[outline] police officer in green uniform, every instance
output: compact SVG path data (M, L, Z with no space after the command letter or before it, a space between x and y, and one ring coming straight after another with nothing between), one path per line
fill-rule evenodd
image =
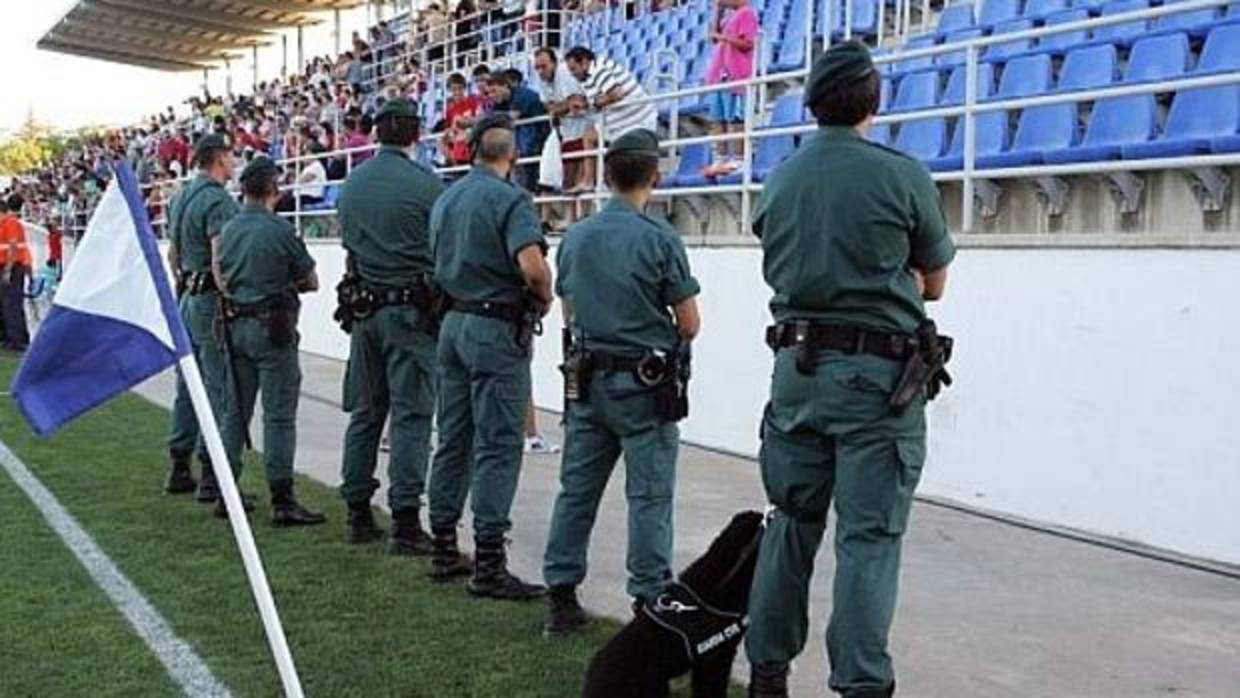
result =
M565 449L561 469L561 490L555 502L544 563L544 577L550 592L545 632L559 635L583 626L586 619L574 592L586 575L589 538L606 484L622 452L625 458L628 510L628 593L640 601L655 599L672 579L673 499L679 432L676 422L658 414L656 384L666 379L667 357L683 355L682 348L699 333L700 322L696 299L701 287L691 273L680 235L665 221L647 216L643 211L659 179L659 142L654 132L639 128L615 140L605 156L605 177L614 196L600 212L571 227L557 253L557 290L571 337L571 347L564 368L568 393Z
M179 192L169 214L172 233L169 260L183 291L180 307L211 404L218 420L223 416L230 397L227 368L217 330L218 311L220 303L216 265L220 232L238 211L238 205L224 187L233 177L234 160L230 146L223 136L209 133L195 144L193 159L199 170L197 176ZM203 469L197 488L197 501L211 503L219 499L218 487L183 379L179 378L169 440L173 465L168 484L169 491L184 491L192 478L189 474L189 456L197 445ZM247 510L253 506L247 501Z
M225 413L224 440L230 462L239 473L242 453L260 387L263 395L264 458L273 511L272 520L277 527L322 524L325 516L305 510L294 497L293 469L296 446L296 419L302 374L299 365L297 323L300 305L297 294L316 291L319 285L313 261L291 223L273 214L280 196L278 167L264 155L251 160L239 177L246 205L224 228L220 236L219 261L223 285L228 367L235 393ZM227 517L222 497L217 503L216 516Z
M420 135L416 104L404 98L386 102L375 117L381 150L349 175L339 198L339 215L349 274L354 277L355 312L344 392L344 406L351 415L345 438L340 492L349 509L348 541L359 544L379 539L383 535L374 522L369 501L380 484L374 477L385 422L390 418L389 503L395 526L387 551L396 555L429 555L431 543L420 522L421 499L425 489L436 394L435 369L434 310L430 307L432 262L428 228L431 209L445 188L438 176L410 158L410 151Z
M475 560L468 590L476 596L527 601L543 595L543 587L522 582L508 571L504 539L511 527L510 512L518 482L523 450L523 426L531 385L530 368L532 336L552 300L551 277L541 223L528 195L509 181L516 159L513 123L505 114L480 119L470 134L475 166L439 199L431 214L431 237L436 280L450 298L438 346L440 404L438 413L439 443L433 466L429 496L430 518L434 539L433 578L446 579L462 574L466 569L456 544L456 530L468 494L471 500L475 537Z
M864 45L850 42L834 46L816 61L807 84L806 101L821 127L768 179L753 225L762 242L764 275L774 294L771 307L776 324L766 338L776 353L770 400L764 414L760 460L763 483L773 508L763 540L750 603L751 626L745 643L753 671L749 695L764 698L788 696L785 675L806 642L809 583L832 501L837 511L833 603L826 641L831 668L830 689L848 698L890 697L896 684L887 644L896 603L902 537L925 456L925 400L938 386L919 382L909 391L905 371L939 356L940 342L927 320L923 301L940 298L954 251L935 186L923 166L899 152L868 142L864 136L878 107L880 78Z

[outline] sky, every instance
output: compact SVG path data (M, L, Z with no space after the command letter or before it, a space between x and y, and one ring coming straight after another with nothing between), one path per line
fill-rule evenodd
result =
M37 41L77 2L66 0L0 0L0 23L5 29L5 40L0 43L0 65L5 66L6 93L0 101L0 133L20 126L31 111L38 122L69 130L83 126L124 126L133 124L172 105L183 107L184 100L202 91L202 72L170 73L37 50ZM334 47L329 13L325 23L306 31L306 55L331 52ZM260 80L278 76L283 62L283 47L277 36L272 45L259 51ZM233 65L233 84L237 92L247 92L253 79L252 58L249 54ZM350 32L365 25L365 10L348 12L342 21L346 44ZM212 72L209 84L214 94L223 93L226 82L223 69ZM295 62L295 41L290 32L289 47L290 63Z

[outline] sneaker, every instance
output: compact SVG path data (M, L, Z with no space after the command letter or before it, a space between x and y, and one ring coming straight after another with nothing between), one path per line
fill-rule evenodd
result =
M553 443L547 440L541 435L537 435L532 437L527 437L525 441L524 450L525 454L538 455L550 455L557 454L561 451L559 445Z

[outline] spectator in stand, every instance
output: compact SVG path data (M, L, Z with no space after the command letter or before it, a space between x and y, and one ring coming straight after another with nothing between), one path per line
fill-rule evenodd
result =
M604 144L609 143L630 131L640 127L656 132L658 124L657 111L653 102L647 101L648 94L632 74L626 69L610 59L597 57L589 48L580 45L570 50L566 56L566 62L570 70L580 83L594 110L601 113L595 120Z
M582 86L563 63L559 62L555 50L543 47L536 52L534 66L538 76L535 86L548 112L555 120L561 140L561 150L564 156L564 182L563 189L565 193L578 193L593 189L595 180L595 157L572 157L572 154L594 149L597 145L598 137L588 110L588 103ZM577 218L574 204L574 215L570 215L570 223Z
M348 84L355 94L359 94L364 91L364 74L362 61L352 52L346 52L347 61L344 73L344 81Z
M347 131L344 147L349 150L369 147L373 145L370 133L373 127L372 118L366 115L362 115L358 112L352 112L344 118ZM374 149L355 152L350 155L353 169L370 158L374 155Z
M449 23L450 19L447 12L437 3L431 3L422 14L425 28L429 32L428 39L427 63L435 64L443 61L445 55L449 32Z
M328 180L322 156L324 151L322 145L316 141L308 141L305 147L304 155L313 156L308 160L303 161L297 180L298 188L297 195L300 200L300 206L302 210L322 203L325 195L325 187Z
M493 74L487 78L487 93L492 102L492 112L505 112L518 122L546 116L547 112L542 102L534 91L522 86L513 86L506 74ZM524 158L538 156L550 131L549 121L543 120L535 123L518 124L515 129L515 139L518 156ZM532 194L537 192L539 167L537 163L517 165L514 170L514 180Z
M447 80L449 94L446 111L444 133L440 146L445 162L450 165L469 165L472 161L472 156L468 142L469 133L474 124L487 110L482 98L468 93L468 85L464 76L459 73L453 73Z
M715 45L706 74L707 84L721 84L750 78L753 74L756 41L759 25L757 13L747 0L716 0L716 10L712 24L711 38ZM710 132L714 135L743 131L746 107L743 87L710 93ZM716 159L706 173L712 176L725 175L740 168L739 156L741 147L740 141L724 140L716 144Z
M183 130L179 131L171 131L160 145L158 151L158 155L161 166L165 169L170 168L173 161L177 162L184 168L188 163L190 153L188 144Z
M19 218L25 202L19 194L11 194L5 203L6 214L0 220L0 324L3 328L3 349L20 353L25 351L29 343L29 337L24 310L26 281L32 270L32 256L26 239L25 230Z

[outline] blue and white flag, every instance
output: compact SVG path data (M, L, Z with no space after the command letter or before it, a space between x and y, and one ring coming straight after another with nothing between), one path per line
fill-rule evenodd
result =
M66 423L171 366L192 350L161 260L135 176L127 163L117 162L114 179L96 209L51 307L16 375L11 392L23 415L41 437L52 434Z

